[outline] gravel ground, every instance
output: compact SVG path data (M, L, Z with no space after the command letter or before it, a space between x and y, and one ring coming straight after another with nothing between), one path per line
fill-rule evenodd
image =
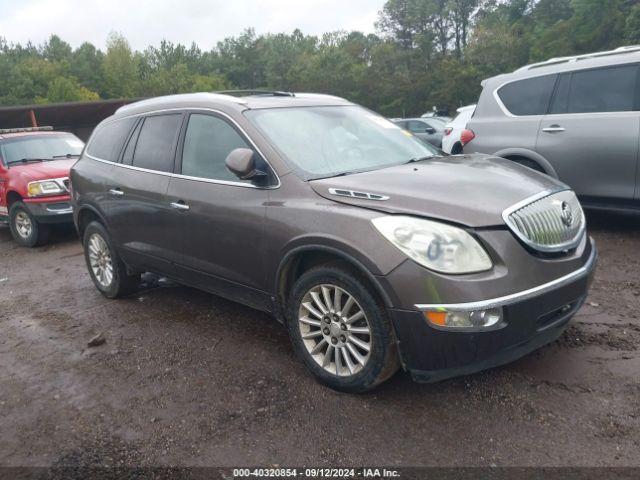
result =
M560 340L506 367L430 385L413 384L403 372L372 393L364 395L339 394L317 384L294 357L284 329L267 315L185 287L155 286L123 300L107 301L95 290L85 269L81 247L71 230L58 232L51 245L32 250L17 247L5 226L0 229L0 466L171 466L305 465L310 466L384 465L491 466L640 466L640 275L640 220L634 217L592 214L589 223L600 250L599 268L589 299ZM106 342L90 349L86 343L101 332Z

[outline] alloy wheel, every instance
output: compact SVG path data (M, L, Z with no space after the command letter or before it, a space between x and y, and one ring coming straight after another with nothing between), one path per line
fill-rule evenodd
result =
M28 214L22 211L18 211L15 218L15 228L17 232L21 237L25 239L29 238L32 233L33 229L33 224Z
M305 347L316 363L330 373L342 377L354 375L361 371L369 359L372 343L371 327L364 311L352 295L345 290L335 285L329 284L322 284L313 287L305 294L300 305L298 318L300 331Z
M110 250L106 242L101 235L94 233L89 237L88 246L88 255L93 275L101 286L105 287L109 287L113 279L113 263Z

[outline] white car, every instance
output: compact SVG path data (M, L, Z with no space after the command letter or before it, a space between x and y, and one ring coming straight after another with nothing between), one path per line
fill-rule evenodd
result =
M446 125L442 142L442 150L447 153L452 154L462 154L462 145L460 139L461 134L475 111L476 105L469 105L457 109L458 114L451 122Z

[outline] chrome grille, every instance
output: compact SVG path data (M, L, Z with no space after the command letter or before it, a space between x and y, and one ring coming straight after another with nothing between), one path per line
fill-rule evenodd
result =
M574 192L570 190L566 190L551 194L547 193L524 201L506 210L503 214L504 220L514 233L525 243L535 249L544 252L558 252L574 248L580 242L585 230L585 217L579 202Z

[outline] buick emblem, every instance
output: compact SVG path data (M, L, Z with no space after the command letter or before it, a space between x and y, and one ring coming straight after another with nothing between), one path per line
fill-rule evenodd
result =
M567 227L571 227L572 224L574 219L572 210L570 205L565 201L563 201L561 205L561 220L563 224Z

